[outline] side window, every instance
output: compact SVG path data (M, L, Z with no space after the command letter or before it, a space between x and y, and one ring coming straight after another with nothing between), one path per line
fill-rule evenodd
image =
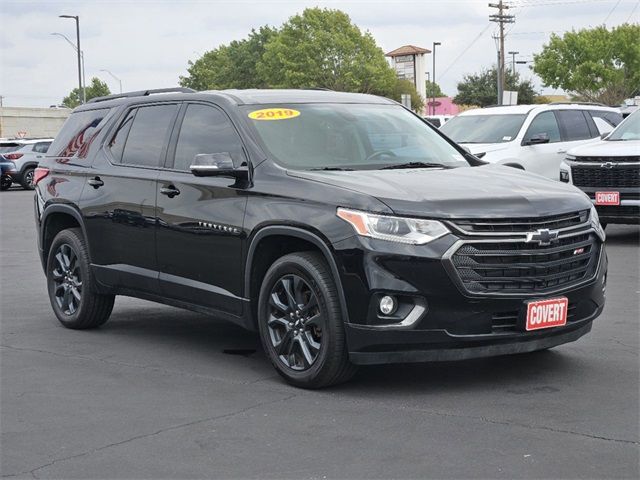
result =
M581 110L563 110L557 112L559 120L559 122L564 134L563 141L574 141L588 139L593 137L590 130L585 116Z
M601 119L607 123L612 127L616 127L623 119L622 114L614 112L606 111L595 110L589 112L598 126L597 118Z
M117 163L121 163L125 145L136 111L135 109L128 112L128 114L119 126L116 132L110 141L109 146L112 154Z
M529 126L524 138L525 143L535 136L542 134L546 134L549 139L549 143L559 142L561 139L560 132L556 118L552 111L548 111L539 114L535 117Z
M86 154L91 143L96 137L103 124L103 120L109 112L109 108L76 112L71 114L54 140L47 152L51 156L72 158L76 155L82 157Z
M137 109L124 144L124 149L121 159L122 164L151 167L159 167L163 160L162 155L169 136L178 107L176 104L166 104L141 107ZM117 141L117 136L124 129L120 128L120 132L113 139ZM126 127L123 123L120 127Z
M241 140L229 119L222 111L215 107L198 104L190 104L187 108L181 127L177 143L173 168L188 171L196 154L229 153L236 166L240 166L245 160Z
M51 144L51 142L39 142L35 144L34 143L33 151L37 153L47 153L48 149Z

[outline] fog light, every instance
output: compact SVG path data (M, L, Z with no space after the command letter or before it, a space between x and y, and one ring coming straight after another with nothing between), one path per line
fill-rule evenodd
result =
M569 183L569 172L565 170L560 170L559 180L562 182L567 183Z
M385 315L391 315L396 311L397 307L397 302L395 298L387 295L388 296L383 296L380 300L379 307L379 311Z

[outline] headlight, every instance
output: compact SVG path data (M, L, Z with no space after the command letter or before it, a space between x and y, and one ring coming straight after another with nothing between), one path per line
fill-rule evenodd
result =
M572 161L576 161L577 159L575 155L566 154L565 160Z
M450 232L440 221L378 215L365 212L338 208L337 216L351 224L359 235L390 241L408 244L421 245L428 243Z
M595 206L591 206L590 218L591 224L597 234L603 242L606 240L606 236L605 232L600 223L598 214Z

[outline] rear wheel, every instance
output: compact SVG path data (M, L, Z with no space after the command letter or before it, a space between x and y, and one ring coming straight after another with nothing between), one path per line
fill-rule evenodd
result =
M8 175L2 175L1 179L0 180L0 189L1 191L5 191L9 189L11 187L12 183L12 178Z
M276 261L265 275L260 293L258 320L261 340L265 351L279 374L287 381L295 386L307 388L320 388L343 382L352 377L356 370L355 366L349 362L340 304L336 286L329 268L321 255L311 252L288 254Z
M47 264L47 275L48 291L52 307L57 318L65 327L75 329L86 329L98 327L107 321L111 313L115 299L114 295L101 295L96 292L94 281L89 268L90 262L85 242L80 229L74 228L61 231L54 239L49 252Z
M34 176L34 167L29 167L24 170L22 177L21 186L25 189L29 190L33 190L34 188L33 180Z

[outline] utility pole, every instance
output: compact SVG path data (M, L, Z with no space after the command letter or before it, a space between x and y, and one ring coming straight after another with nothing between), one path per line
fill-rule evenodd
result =
M491 22L498 23L499 25L499 36L498 67L498 105L502 105L502 99L504 88L504 80L505 58L504 43L505 35L504 26L508 23L515 23L515 15L506 15L505 11L511 8L501 0L497 3L489 3L488 7L498 9L498 13L489 16Z
M511 55L512 55L512 74L515 78L515 72L516 74L515 67L515 63L516 63L515 59L515 55L519 54L519 52L517 51L509 51L508 54Z
M435 98L435 92L436 72L435 70L436 66L436 57L435 59L436 51L436 46L440 46L442 42L433 42L432 61L433 61L432 70L432 103L433 115L437 114L436 113ZM429 107L427 111L432 111Z

